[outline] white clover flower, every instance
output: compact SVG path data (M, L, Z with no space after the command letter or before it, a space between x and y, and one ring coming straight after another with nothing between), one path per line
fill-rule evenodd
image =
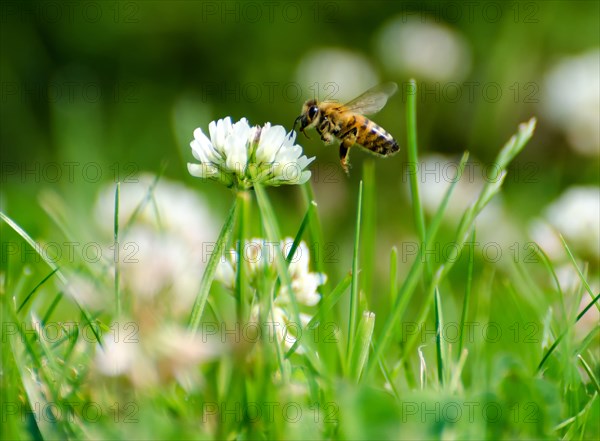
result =
M200 163L188 163L188 169L191 175L204 179L212 179L221 182L227 186L244 189L252 188L256 183L273 186L288 184L304 184L312 174L306 168L314 159L303 155L302 147L294 143L296 135L294 131L288 135L282 126L267 123L263 126L250 126L245 118L233 124L230 117L209 123L209 139L199 127L194 132L194 139L190 144L194 156Z
M246 264L247 275L252 285L256 276L265 276L265 267L270 270L271 274L275 274L275 250L279 249L285 259L293 243L293 239L288 237L281 242L277 248L274 243L262 239L254 238L245 242L241 250L241 259L239 258L235 249L230 250L229 257L223 257L218 265L215 278L231 289L235 284L235 277L236 269L239 259ZM298 303L307 307L315 306L321 298L317 288L327 282L327 276L322 273L314 273L309 271L310 252L306 243L301 241L290 261L289 268L292 289ZM290 300L287 286L282 286L277 295L275 302L282 305L288 304Z
M270 339L276 338L279 343L282 343L287 350L291 349L298 340L302 338L302 329L307 326L311 319L310 315L303 313L299 314L300 323L296 323L290 318L289 313L285 308L278 306L276 302L267 318L265 318L265 324ZM257 305L252 308L251 322L258 323L259 319L260 307ZM300 354L304 352L303 346L299 346L295 351Z
M600 218L598 214L600 210L600 189L596 186L575 186L567 189L560 197L545 208L543 218L534 219L529 226L530 235L553 260L564 260L567 256L559 235L563 236L570 248L586 257L598 258L600 254Z
M293 238L285 238L280 244L269 242L264 239L253 238L249 241L245 241L239 257L236 250L231 250L228 257L224 257L217 268L215 278L231 290L235 285L236 281L235 277L237 266L240 261L246 266L246 275L252 288L258 291L259 287L259 278L266 275L276 277L276 267L275 252L281 252L285 258L289 254L293 242ZM309 308L317 305L320 300L319 287L327 282L327 276L321 273L309 272L310 253L308 247L303 240L290 260L289 269L289 274L291 278L291 286L297 302L300 306ZM271 313L265 318L271 337L277 336L279 342L284 344L288 351L301 336L301 330L311 319L310 315L300 312L299 317L301 323L295 323L290 310L290 299L287 285L282 285L276 295ZM258 322L260 310L258 304L252 308L251 321Z
M169 306L175 314L187 315L197 292L207 259L207 253L218 234L218 227L205 200L197 193L177 182L162 178L152 187L156 178L143 172L135 182L121 184L119 200L119 217L120 233L118 253L108 244L101 254L112 260L106 263L113 267L115 258L119 258L120 279L123 289L132 294L136 304L148 304L158 301L158 296L166 296L169 300ZM99 192L94 209L95 219L107 242L112 238L115 190L114 185L109 185ZM135 213L135 221L128 225Z
M544 99L540 101L540 109L551 124L560 128L565 132L570 146L579 153L591 157L598 157L600 153L600 127L598 123L600 116L600 52L597 48L581 54L562 58L549 70L545 76L542 91Z
M154 387L175 380L187 390L191 390L201 382L198 372L198 366L211 361L224 350L217 342L203 338L180 326L168 323L160 323L150 327L142 326L138 328L136 322L113 323L109 333L105 334L103 346L97 345L95 357L95 367L100 374L107 377L125 377L135 386L141 388Z
M376 49L384 66L391 72L404 75L409 73L419 78L434 81L459 81L465 78L470 71L471 63L471 52L466 40L459 31L449 26L436 23L411 19L407 20L404 15L394 17L382 26L376 36Z

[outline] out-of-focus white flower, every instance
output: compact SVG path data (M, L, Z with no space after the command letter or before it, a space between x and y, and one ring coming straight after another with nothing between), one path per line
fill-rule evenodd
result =
M545 76L543 89L545 99L541 101L542 111L551 122L564 130L572 147L579 153L589 156L600 156L600 51L596 49L578 56L566 57L559 61Z
M416 170L421 199L425 212L432 217L437 211L447 191L456 178L458 167L458 160L438 154L423 156ZM508 247L522 239L519 228L504 207L501 195L497 195L488 204L479 215L476 222L477 240L482 247L493 249L495 254L508 256ZM452 224L458 224L466 210L474 203L487 182L496 182L498 169L492 165L485 166L475 161L468 161L461 178L455 187L445 212L445 220ZM405 185L407 193L409 187ZM405 180L409 179L408 175Z
M404 17L395 17L382 26L378 34L376 42L377 46L377 51L382 62L390 71L399 74L412 74L419 78L435 81L459 81L465 78L470 69L471 57L469 48L464 38L456 31L444 25L429 22L424 23L419 20L408 20Z
M292 280L291 286L297 301L301 304L308 306L315 306L321 300L317 290L319 286L325 283L327 279L325 274L321 273L313 273L309 271L310 252L305 242L301 242L290 260L289 270ZM280 295L276 301L283 303L289 301L288 286L282 286ZM290 251L293 244L293 239L287 237L282 244L282 249L286 255Z
M236 250L231 250L228 258L223 258L219 264L215 278L229 288L234 288L236 268L240 261L246 265L246 274L252 288L258 289L256 282L267 274L275 275L276 252L282 252L284 259L289 253L293 244L293 239L287 237L279 244L275 244L262 239L255 238L245 242L239 257ZM317 288L327 282L326 274L309 272L310 253L307 244L302 240L290 260L289 271L291 279L291 287L297 302L300 306L307 307L315 306L321 300ZM300 324L294 322L290 310L290 300L288 287L282 284L274 300L271 316L265 320L272 334L278 336L280 342L284 343L288 349L295 343L298 329L307 324L311 317L304 313L300 313ZM260 310L257 304L252 311L251 321L258 322Z
M110 333L103 335L103 347L98 346L96 354L96 368L103 374L107 376L116 376L123 375L129 372L135 364L140 362L142 355L138 338L128 338L131 334L130 329L125 329L125 325L118 323L114 323Z
M549 227L541 229L539 219L536 223L538 236L534 238L546 252L550 253L556 251L555 257L562 255L562 246L557 236L557 232L563 235L569 246L589 256L600 257L600 188L593 186L587 187L572 187L568 189L554 202L545 209L545 217L550 225L554 228L555 232ZM558 247L560 244L560 252Z
M438 154L423 156L416 169L417 179L420 190L421 201L426 212L431 215L436 212L443 199L446 192L456 177L458 162L449 157ZM461 179L456 185L451 201L446 210L447 216L454 220L459 220L466 209L474 201L484 184L481 174L476 171L480 167L472 167L476 172L469 173L466 169ZM406 181L411 177L406 176ZM405 186L408 192L409 187Z
M111 377L122 376L128 378L131 383L140 388L157 386L172 379L177 380L182 386L188 390L199 384L198 365L210 361L219 354L219 348L211 341L207 341L200 336L182 328L169 324L149 328L139 327L133 322L113 323L110 333L105 334L102 348L98 345L96 352L95 365L100 374Z
M114 266L114 258L118 258L121 282L124 290L142 302L151 300L161 293L168 293L169 303L176 311L187 312L197 292L209 251L218 233L218 228L205 201L196 193L178 183L162 178L152 190L155 177L143 173L136 183L121 183L119 205L120 244L117 255L112 247L105 247L106 255L111 257L110 267ZM95 219L107 238L112 238L115 190L112 184L99 193L94 209ZM125 228L135 212L135 220Z
M543 219L537 218L530 222L528 230L530 236L536 244L540 246L543 251L552 259L560 259L565 255L563 246L557 233L549 223Z
M246 266L248 278L252 281L255 276L264 274L264 267L269 268L274 275L276 259L275 252L282 252L284 259L292 248L293 238L287 238L277 245L262 239L255 238L244 242L241 252L241 258L237 256L237 250L232 249L229 254L230 258L222 258L217 269L216 278L225 285L229 287L234 286L236 268L240 259ZM291 286L298 303L307 306L315 306L321 299L317 288L328 281L326 275L321 273L314 273L309 271L310 253L308 247L304 241L302 241L291 258L289 266L289 273L291 277ZM290 301L286 286L282 286L275 301L284 305Z
M245 189L253 187L256 183L273 186L305 183L311 176L310 170L304 170L315 159L304 156L300 145L294 144L296 135L294 131L288 135L282 126L267 123L263 126L250 126L245 118L233 124L230 117L209 123L209 139L199 127L194 132L194 139L190 144L194 156L200 163L188 163L188 169L191 175L201 178L217 180L229 187Z
M327 100L349 101L379 82L379 77L369 61L365 56L359 53L339 48L322 48L308 52L299 62L296 76L298 83L312 91L312 97L320 100L329 99Z
M296 323L290 316L289 312L283 307L279 305L276 301L268 317L264 320L270 339L277 338L278 342L283 344L287 350L291 349L294 344L302 337L302 329L306 327L310 321L311 316L304 313L299 314L300 323ZM256 306L252 309L251 322L258 323L260 308ZM304 350L303 346L298 346L296 352L301 354Z

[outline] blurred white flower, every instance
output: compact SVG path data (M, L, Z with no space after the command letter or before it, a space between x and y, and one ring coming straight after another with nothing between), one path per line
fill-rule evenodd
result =
M275 252L282 252L284 259L289 253L293 244L293 238L285 238L278 246L263 239L255 238L245 242L241 252L241 260L238 256L236 250L231 250L228 258L223 258L218 266L215 278L229 288L234 288L236 269L239 261L246 265L247 276L252 288L258 290L257 277L263 277L267 274L275 275ZM307 244L302 240L291 259L289 266L289 272L291 279L291 286L297 302L300 306L309 307L317 305L320 300L319 287L327 282L327 275L320 273L309 272L310 253ZM301 326L305 326L311 318L308 314L300 313L301 324L295 323L289 309L291 305L288 288L282 284L274 300L271 316L266 321L272 335L277 335L280 342L284 343L288 349L295 343L296 332ZM258 322L260 310L256 304L252 311L251 321Z
M122 376L127 378L136 387L143 388L156 386L174 379L187 390L191 390L201 382L198 372L198 365L210 361L220 353L219 347L212 341L208 341L204 338L185 329L171 324L163 324L152 327L139 327L135 322L127 322L113 323L110 332L104 335L103 346L98 345L96 350L95 367L102 375L110 377Z
M168 294L169 304L176 311L186 314L197 292L207 258L207 254L218 234L218 227L211 214L209 207L200 196L183 185L161 178L152 190L155 177L143 173L137 183L122 183L120 188L119 209L120 241L117 255L123 289L140 302L148 302L161 293ZM99 193L94 209L96 221L107 237L112 237L115 189L111 184ZM114 250L106 246L106 256L115 257ZM136 216L134 221L126 227L135 211ZM114 267L114 260L109 265Z
M312 174L306 168L314 159L302 155L302 147L294 143L296 135L294 131L288 135L282 126L267 123L263 126L250 127L245 117L233 124L230 117L209 123L209 139L199 127L194 132L194 139L190 144L194 156L200 163L188 163L188 169L191 175L201 178L217 180L229 187L246 189L252 187L257 183L264 185L277 186L287 184L304 184Z
M321 273L314 273L309 271L310 252L306 243L302 241L291 258L289 266L289 273L291 277L291 286L298 303L307 306L315 306L321 299L317 288L328 281L326 275ZM254 238L244 242L241 254L241 261L247 265L247 275L251 283L255 276L263 276L265 267L275 274L276 257L274 253L279 249L285 259L290 251L293 244L293 239L288 237L281 242L278 247L274 244L263 239ZM226 286L231 287L235 286L235 278L236 268L240 259L237 255L237 251L233 248L229 254L229 258L222 258L217 269L216 278ZM282 286L274 302L281 304L286 304L290 301L287 287Z
M600 51L596 49L578 56L565 57L552 67L544 78L543 93L545 99L541 101L542 111L549 120L565 132L572 148L581 154L589 156L600 156Z
M593 186L587 187L572 187L568 189L554 202L545 209L545 217L550 225L559 233L563 235L569 246L588 256L600 257L600 188ZM542 236L540 245L546 250L544 245L557 240L554 233L547 239Z
M270 339L277 338L278 342L283 344L287 350L291 349L298 339L301 339L302 333L302 328L306 327L310 321L311 316L304 313L299 313L300 323L295 323L291 318L289 312L285 308L280 306L275 302L269 317L265 318L265 323ZM256 304L252 311L251 318L251 322L258 323L259 319L260 308ZM295 351L300 354L304 352L304 349L301 345Z
M421 79L436 81L459 81L464 79L469 72L471 64L470 50L464 38L455 30L447 26L430 22L425 23L416 19L407 21L405 17L399 16L392 19L382 26L376 38L377 51L382 62L392 73L405 75L409 74Z
M308 52L302 57L297 68L296 78L299 84L307 88L312 92L311 97L321 100L326 99L342 101L349 101L380 81L378 76L368 59L360 53L339 48L322 48Z
M431 154L423 157L416 170L421 200L426 214L433 216L437 211L447 191L456 178L456 173L458 169L458 161L440 154ZM517 241L522 239L520 229L505 208L501 195L497 195L488 204L479 215L476 222L477 240L483 247L491 247L495 250L504 250ZM445 212L445 220L451 224L458 224L466 210L475 202L486 182L495 182L497 169L492 165L487 166L475 161L469 161L466 165L461 178L455 187ZM410 187L405 185L405 191L410 192ZM403 181L407 181L411 178L407 175ZM502 255L502 251L497 251Z
M139 343L138 337L132 338L128 338L131 334L130 329L125 329L125 325L120 323L112 323L111 331L103 336L103 347L98 346L96 353L96 368L103 374L107 376L117 376L126 374L131 371L135 364L140 363L143 355Z
M421 199L426 214L434 215L443 199L446 192L455 179L458 166L458 162L452 158L437 154L423 155L418 165L416 171L420 192ZM483 187L484 181L481 175L477 170L481 171L481 167L473 167L465 170L461 179L456 185L451 201L446 210L446 215L454 221L458 221L464 212L475 199ZM404 181L408 181L410 170L407 171ZM404 186L406 191L410 191L409 186ZM470 174L469 170L476 170Z

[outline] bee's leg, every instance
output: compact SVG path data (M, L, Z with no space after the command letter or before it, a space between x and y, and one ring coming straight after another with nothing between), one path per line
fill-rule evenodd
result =
M340 138L342 141L340 145L340 159L342 167L348 176L349 175L349 171L348 156L350 148L356 143L357 135L357 128L352 128L352 129L342 134Z
M349 176L349 168L350 166L348 161L350 148L355 144L355 137L345 137L340 144L339 154L341 165L345 173Z
M321 133L321 140L327 144L331 144L333 141L333 136L331 133L327 132L322 132L324 133Z
M324 142L327 144L331 144L333 141L333 137L331 133L331 122L326 118L324 118L322 122L317 129L318 133L319 133L322 140Z
M349 175L349 167L347 161L348 156L350 148L345 146L345 142L341 142L339 150L339 154L341 165L346 175Z

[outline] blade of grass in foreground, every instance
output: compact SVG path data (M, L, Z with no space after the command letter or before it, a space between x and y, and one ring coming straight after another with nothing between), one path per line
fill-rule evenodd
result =
M115 293L115 303L116 317L118 318L121 316L122 308L120 286L119 249L119 213L120 191L120 182L117 182L115 191L114 214L114 243L115 257L114 261L115 269L114 289Z
M199 292L194 303L188 327L193 331L197 332L212 283L219 261L229 240L230 235L232 231L238 207L237 197L232 206L219 235L213 251L210 256L201 281Z
M485 185L476 201L464 214L459 225L456 237L456 243L446 261L438 270L432 283L432 288L435 288L453 266L456 261L469 234L472 230L476 218L494 195L498 193L506 175L506 167L515 156L522 150L533 134L535 127L536 121L533 117L528 123L520 124L517 134L513 135L501 150L496 159L495 163L498 168L499 173L496 180L490 179ZM405 308L413 294L416 286L417 279L422 270L423 247L421 248L405 282L402 286L395 305L383 328L379 344L375 346L376 351L375 360L384 353L392 338L392 331L395 327L396 322L401 318ZM440 222L448 202L449 196L462 173L459 166L459 173L447 192L433 220L424 249L428 249L433 242L437 233L437 227L436 223ZM369 364L369 371L372 371L373 362ZM461 165L464 170L464 164L462 160ZM431 303L426 303L427 309Z
M15 222L9 217L0 211L0 218L5 222L22 238L27 242L42 259L54 272L59 279L65 286L68 284L67 280L56 264L45 253L39 252L42 248ZM86 323L92 330L97 342L102 346L102 340L90 318L91 316L87 310L74 298L71 299L73 301L82 314Z
M364 311L358 327L355 342L352 351L349 365L350 367L350 375L353 380L358 383L367 360L372 338L375 322L375 313L368 311Z
M585 287L587 291L592 299L594 296L593 291L588 283L581 270L577 264L575 259L570 249L562 235L560 235L560 239L568 255L570 260L577 272L582 283ZM600 311L600 304L597 304L597 307Z
M476 234L476 230L474 227L472 234L471 240L469 248L469 261L467 273L467 279L464 298L459 331L459 342L458 357L462 356L462 352L464 340L464 328L466 321L468 313L468 309L470 298L473 277L474 261L475 246Z
M537 372L540 372L545 363L549 357L554 351L562 339L568 332L569 328L568 328L563 331L551 346L546 353L538 365ZM600 293L595 296L593 300L578 314L576 320L569 326L574 326L585 314L593 305L597 303L600 298Z
M442 386L445 382L445 372L444 368L446 356L444 348L442 331L444 328L444 323L439 292L439 288L436 286L434 293L435 328L436 330L436 350L438 373L439 382Z
M309 179L302 187L302 191L303 197L307 206L314 203L315 209L309 211L309 225L308 225L311 238L314 248L318 252L315 252L314 261L316 272L325 273L323 265L323 259L321 257L324 244L324 240L320 221L316 208L317 204L315 199L313 190Z
M445 211L455 187L459 180L469 156L467 152L464 153L458 168L458 176L450 186L447 191L432 221L429 231L429 235L425 244L419 248L419 252L410 269L408 274L399 290L394 303L380 335L378 343L374 346L376 350L372 360L377 360L381 357L391 340L397 322L402 316L404 311L408 304L415 289L423 268L425 250L428 249L435 239ZM375 363L369 363L367 373L371 373ZM431 305L428 301L427 305Z
M407 115L407 151L410 186L413 215L418 235L423 247L426 239L426 233L423 207L419 192L418 177L418 166L417 127L416 97L417 93L416 83L415 79L409 79L410 91L407 95L407 103L406 107Z
M360 231L361 223L362 207L363 181L361 180L359 184L358 199L355 234L353 259L352 264L352 281L350 295L350 309L348 335L347 350L348 361L350 359L356 332L356 325L358 310L359 295L358 278L358 270Z
M364 162L363 171L363 190L362 213L362 229L361 233L362 237L361 254L361 291L367 295L373 296L374 289L373 282L373 274L377 259L375 255L376 249L376 234L377 230L376 223L376 216L377 212L376 201L376 193L375 164L373 160L368 160Z
M596 392L600 394L600 384L595 376L595 375L592 369L581 355L582 354L578 354L578 358L580 362L584 368L590 379L593 385L596 390Z
M55 268L36 285L23 300L19 306L16 313L20 313L22 310L40 287L55 274L58 270L58 268Z
M258 206L260 211L263 225L265 229L268 240L275 245L274 255L275 259L275 263L282 285L286 287L288 292L292 311L292 318L299 328L301 324L299 309L295 293L292 288L292 283L286 260L281 252L280 243L280 232L276 217L271 204L264 188L259 185L255 185L254 189L256 194ZM304 354L312 366L318 371L321 364L315 352L312 348L312 340L304 338L301 343L307 348Z
M348 274L333 290L328 296L324 297L320 304L319 310L304 328L302 334L304 333L304 329L312 329L316 326L318 326L325 316L337 303L350 285L352 280L351 274ZM287 353L286 359L294 353L299 345L299 341L296 341Z

